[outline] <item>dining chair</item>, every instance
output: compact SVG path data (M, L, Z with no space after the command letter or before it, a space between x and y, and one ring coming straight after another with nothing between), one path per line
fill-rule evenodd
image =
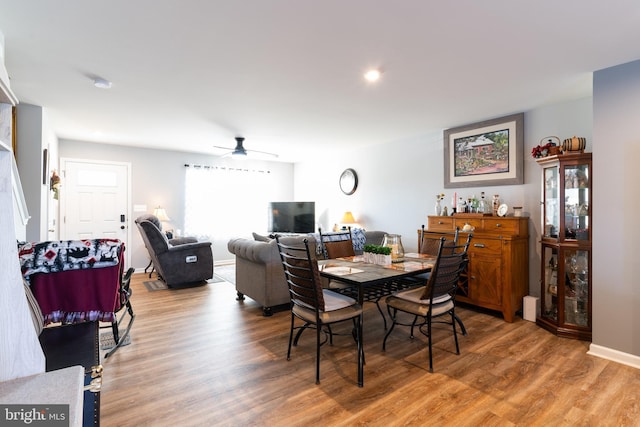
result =
M348 229L338 232L334 232L330 234L323 234L321 228L318 228L322 252L326 259L332 259L351 256L355 256L355 251L353 245L351 227L346 228Z
M436 257L440 247L440 238L434 237L428 237L425 233L425 226L422 224L420 235L419 244L419 248L418 250L420 254L427 254ZM445 238L444 247L450 249L458 245L459 233L460 229L457 226L454 233L451 238ZM456 314L456 320L459 325L463 336L467 336L467 331L465 326L461 319ZM415 276L427 282L428 281L431 273L430 272ZM413 329L412 327L411 335L413 335Z
M296 346L301 335L307 328L316 329L316 384L320 384L320 347L327 342L327 334L331 343L334 334L331 330L331 324L352 320L354 326L351 336L355 339L357 347L358 383L359 388L363 386L363 373L364 355L362 334L363 314L362 307L352 298L323 288L321 282L317 260L311 253L308 240L304 239L302 245L290 245L282 243L278 235L275 235L289 291L291 303L291 320L287 359L290 360L292 345ZM296 318L305 323L301 326L296 326ZM294 329L298 330L294 339ZM321 342L321 334L325 335Z
M461 272L465 269L468 261L467 252L470 241L470 236L463 246L445 246L446 239L442 237L434 266L429 279L425 286L397 293L386 298L386 303L392 323L383 340L382 350L386 350L386 343L388 338L396 325L411 326L410 338L413 339L413 329L416 317L424 319L422 323L418 324L419 331L428 337L429 357L429 370L433 373L432 340L432 324L436 322L452 325L454 339L456 347L456 354L460 354L456 326L455 301L456 291ZM398 321L398 311L414 315L413 324L403 323ZM446 316L450 316L450 321L442 320L434 320Z

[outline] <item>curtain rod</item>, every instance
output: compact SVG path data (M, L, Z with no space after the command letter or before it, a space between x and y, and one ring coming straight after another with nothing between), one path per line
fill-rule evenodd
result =
M205 165L201 165L184 163L184 167L188 168L193 167L194 169L213 170L227 171L248 172L265 173L269 174L272 172L269 170L250 169L246 168L236 168L227 166Z

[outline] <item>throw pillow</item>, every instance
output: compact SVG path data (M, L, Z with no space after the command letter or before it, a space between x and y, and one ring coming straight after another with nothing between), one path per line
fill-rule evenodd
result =
M252 234L255 241L266 242L268 243L274 239L269 238L271 237L261 235L254 232Z

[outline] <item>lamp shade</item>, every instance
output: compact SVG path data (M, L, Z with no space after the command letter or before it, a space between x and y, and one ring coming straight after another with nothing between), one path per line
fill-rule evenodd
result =
M154 209L154 215L161 221L170 221L170 219L167 214L164 208L163 208L159 206L158 207Z
M342 219L341 223L346 224L352 224L356 222L352 212L348 211L346 211L343 216Z

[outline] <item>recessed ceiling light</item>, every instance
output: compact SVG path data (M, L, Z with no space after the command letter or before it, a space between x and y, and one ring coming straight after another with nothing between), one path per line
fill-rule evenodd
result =
M382 74L380 70L376 69L372 69L368 71L364 74L364 78L368 81L370 82L374 82L380 79L381 75Z
M95 78L94 79L94 86L98 88L104 89L108 89L112 87L112 82L102 78L97 77Z

